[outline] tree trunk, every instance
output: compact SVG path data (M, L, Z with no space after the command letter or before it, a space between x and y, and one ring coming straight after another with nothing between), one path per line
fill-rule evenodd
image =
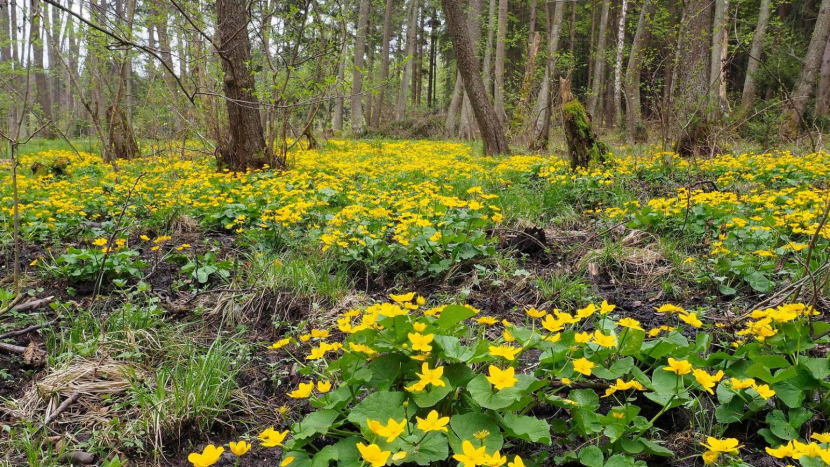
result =
M344 100L345 100L343 93L343 84L345 73L345 46L338 63L336 82L337 89L332 118L332 129L336 132L341 132L343 128Z
M435 99L436 95L437 79L437 56L436 54L437 28L440 24L439 22L435 17L435 10L432 11L433 17L430 22L430 38L429 61L428 88L427 105L430 111L432 111L436 105Z
M495 111L489 100L481 78L478 60L464 19L464 15L460 0L441 0L447 21L447 28L450 33L453 46L457 57L458 67L463 79L465 89L470 99L484 144L484 151L485 155L509 154L509 149L502 128Z
M771 0L761 0L761 3L756 27L751 45L745 79L742 93L741 106L742 112L746 113L754 104L756 89L756 76L760 68L760 62L767 29L770 17L770 10Z
M645 0L638 20L637 29L632 44L625 79L626 115L626 134L629 142L645 142L645 129L642 125L640 94L640 80L644 57L644 48L650 34L650 21L656 5L656 0Z
M560 78L560 96L562 108L562 119L572 170L579 168L588 168L592 162L603 163L609 150L608 146L598 140L593 129L590 116L576 98L572 95L570 81Z
M492 78L492 67L493 45L496 28L496 0L489 0L489 6L487 28L487 39L484 56L483 67L483 82L489 96L493 97Z
M715 91L717 97L716 102L713 102L709 109L709 119L713 121L717 121L720 115L727 110L728 106L726 91L725 66L724 61L726 58L725 47L728 37L728 10L729 4L728 0L714 0L714 19L712 32L710 55L710 77L711 89Z
M622 67L625 36L625 22L628 4L626 0L622 0L619 21L617 39L617 47L615 60L614 77L614 125L618 128L622 128Z
M49 22L52 40L49 46L49 65L50 71L49 75L52 92L51 98L52 112L56 125L58 125L61 119L61 110L62 82L56 65L58 62L58 54L61 43L61 25L58 7L50 6L51 17Z
M547 57L544 77L530 121L534 124L530 129L533 133L533 139L530 144L530 148L534 150L542 150L548 147L552 110L553 85L555 77L558 55L559 39L564 11L564 5L559 2L546 4L547 32L548 39L547 44Z
M410 82L415 64L415 49L417 37L416 31L418 14L418 0L410 0L407 22L406 47L406 63L401 81L401 87L398 95L395 116L396 121L400 122L404 120L409 90L410 92Z
M351 124L354 135L358 135L362 134L365 128L362 105L362 88L365 46L368 29L368 18L369 14L370 0L360 0L360 5L355 48L355 55L353 65L353 74L351 104Z
M377 129L380 123L380 119L385 100L386 90L388 83L390 52L390 46L392 22L392 16L394 9L394 0L387 0L385 9L381 55L381 60L380 79L379 83L380 89L377 104L373 113L370 125L372 129Z
M494 102L496 115L501 125L504 125L507 119L505 108L504 95L505 52L507 31L508 11L508 0L499 0L498 5L498 31L497 35L494 80Z
M799 77L790 98L785 107L784 121L780 132L786 137L791 138L797 134L800 126L808 103L813 94L816 85L816 81L830 28L830 0L823 0L820 9Z
M708 134L706 121L709 100L711 31L713 23L711 0L689 0L685 2L677 45L677 60L674 66L675 76L672 81L675 87L673 94L674 139L676 151L684 156L697 155L708 139Z
M467 25L470 41L474 51L477 65L479 64L480 52L478 46L481 33L481 24L482 0L470 0L467 18ZM469 94L465 91L462 96L461 117L459 131L459 137L469 140L474 140L477 135L477 128L475 116L472 107Z
M33 61L35 84L35 101L39 106L44 119L47 121L53 121L51 102L48 86L46 71L44 67L44 45L46 41L42 40L41 36L41 32L43 13L40 0L31 0L31 49L33 52ZM53 138L53 134L51 126L46 126L39 134L46 138Z
M815 114L825 116L830 114L830 35L828 35L827 43L824 51L820 73L820 78L817 97L816 101Z
M587 112L593 116L595 115L600 101L600 95L603 89L605 75L606 55L607 30L609 19L610 6L611 0L602 0L602 8L600 17L598 38L593 68L593 76L591 84L591 89L587 101Z
M249 14L246 0L217 0L216 7L218 37L221 49L220 53L224 78L224 88L228 117L229 139L219 143L220 166L235 171L243 171L249 168L259 168L270 161L274 166L283 164L273 160L272 154L265 142L262 124L257 102L254 96L254 78L248 66L251 60L251 45L248 33Z
M445 128L446 135L450 137L455 136L456 126L456 118L460 109L461 105L463 90L463 83L460 71L456 73L456 78L447 113Z

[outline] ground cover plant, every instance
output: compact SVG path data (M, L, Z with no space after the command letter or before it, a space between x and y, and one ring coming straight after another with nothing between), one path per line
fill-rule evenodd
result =
M23 154L20 167L61 166L60 172L21 169L19 176L22 291L16 294L9 283L0 282L0 340L17 349L0 351L3 444L6 465L61 465L79 451L109 465L254 465L313 466L452 465L475 466L791 465L816 466L830 464L830 371L827 309L828 153L745 153L692 160L651 147L618 147L604 165L572 170L567 160L534 154L481 158L472 146L458 142L329 140L321 149L294 151L290 170L223 171L198 150L104 164L96 153L56 149ZM11 277L14 200L7 164L0 166L0 213L3 274Z

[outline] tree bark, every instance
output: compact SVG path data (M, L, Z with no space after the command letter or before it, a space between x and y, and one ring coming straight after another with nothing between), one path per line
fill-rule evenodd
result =
M496 47L494 82L494 102L496 115L501 125L504 125L507 119L505 108L504 95L505 52L507 31L508 11L508 0L499 0L498 5L498 29Z
M713 121L717 121L720 115L728 109L728 102L726 92L725 63L726 55L725 47L728 39L728 16L729 0L714 0L714 20L713 24L710 54L710 72L709 72L711 87L715 92L717 97L716 102L712 103L709 109L709 118Z
M509 154L509 150L503 130L495 111L489 100L481 78L478 60L470 38L469 32L464 20L464 15L460 0L441 0L447 21L447 27L456 53L459 70L462 76L465 89L470 99L484 144L484 151L485 155Z
M816 101L815 114L825 116L830 114L830 35L828 35L827 43L824 51L820 73L820 77L817 97Z
M697 128L704 128L709 101L710 81L710 54L712 25L713 25L711 0L688 0L684 6L681 29L677 43L677 60L674 66L675 78L672 79L675 88L672 94L674 123L673 137L677 143L684 143L675 145L679 152L687 156L694 155L709 136L700 133Z
M496 0L489 0L489 6L487 28L487 40L485 50L483 65L483 82L489 96L493 97L492 78L492 66L493 46L494 38L497 26L496 24Z
M530 129L533 138L530 144L530 150L542 150L548 148L550 128L553 108L553 85L555 77L558 54L559 40L564 12L564 5L560 2L546 4L547 34L547 57L544 77L534 109L531 121L533 125Z
M272 153L266 145L258 104L254 96L254 78L248 66L251 60L251 44L248 33L249 14L246 0L217 0L216 7L218 37L221 49L220 53L224 78L224 88L228 117L229 141L221 141L219 149L221 167L236 171L243 171L249 168L259 168L269 162L276 166L283 164L273 160Z
M44 45L46 41L42 40L41 31L43 15L42 6L40 0L31 0L31 31L32 41L31 48L33 52L33 61L35 84L35 101L39 106L44 119L47 121L53 121L51 102L46 72L44 65ZM51 126L47 125L39 134L46 138L50 138L54 137Z
M611 0L602 0L602 8L600 17L598 38L593 68L593 77L591 83L591 89L587 101L587 110L590 115L595 116L600 100L600 95L602 91L605 77L606 53L607 31Z
M390 50L391 31L392 25L392 16L394 9L394 0L387 0L384 17L383 35L381 53L381 59L380 80L379 84L380 88L377 104L373 113L370 126L373 130L379 128L381 114L385 101L386 89L388 85Z
M816 86L816 81L830 28L830 0L823 0L820 9L799 77L795 85L789 101L785 107L784 121L781 130L782 135L789 138L794 137L798 132L808 103Z
M628 141L632 143L645 138L637 138L638 132L645 132L642 126L640 92L640 82L644 56L644 48L650 34L650 21L656 5L656 0L645 0L638 20L637 29L632 44L625 79L626 115L626 133Z
M761 0L757 23L750 50L748 62L741 100L741 109L745 114L754 104L756 89L756 76L760 68L760 62L767 29L769 23L771 0Z
M417 36L418 0L410 0L407 22L406 47L406 64L401 81L401 86L397 101L395 115L395 120L399 122L404 121L408 99L408 93L410 90L410 80L413 75L415 63L415 51Z
M480 63L480 51L478 47L481 31L482 0L470 0L467 21L468 32L471 44L475 53L476 63ZM459 133L459 137L469 140L475 139L477 135L477 128L475 116L472 107L469 94L465 91L462 96L461 117L460 122Z
M618 128L622 128L622 67L625 36L625 23L628 4L627 0L622 0L618 27L617 42L614 73L614 125Z
M369 14L370 0L361 0L360 5L355 48L355 54L353 66L353 74L351 104L351 122L353 133L358 136L363 133L365 127L362 104L362 88L365 46L368 29L368 18Z

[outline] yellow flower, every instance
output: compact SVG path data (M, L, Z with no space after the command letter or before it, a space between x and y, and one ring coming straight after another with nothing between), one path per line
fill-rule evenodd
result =
M312 336L309 334L304 334L300 336L300 340L305 343L306 342L308 342L311 338Z
M420 333L424 331L426 329L427 325L428 324L418 322L414 322L416 323L413 323L413 328L416 332Z
M812 457L823 457L822 455L824 451L818 444L814 442L808 443L802 443L797 440L793 441L795 449L797 453L803 456Z
M381 467L385 465L392 451L382 451L380 447L374 444L371 444L367 446L361 443L357 443L356 445L363 459L373 467Z
M594 363L584 358L582 358L573 361L574 370L582 374L587 375L591 375L591 370L597 366Z
M679 306L674 305L670 304L666 304L654 309L660 313L684 313L685 309Z
M557 319L554 319L552 315L547 315L542 322L542 326L547 330L553 333L561 331L563 328L563 323Z
M367 425L371 431L381 437L386 438L388 443L390 443L403 433L407 425L406 418L397 423L393 418L388 418L387 425L383 425L378 421L367 419Z
M290 343L290 338L285 338L276 342L269 347L270 348L274 350L278 350L287 345Z
M203 453L193 453L189 454L188 459L195 467L209 467L218 461L224 451L224 448L215 446L211 444L204 448Z
M711 451L732 454L737 454L739 448L744 447L739 444L738 440L733 438L719 439L712 437L707 437L707 443L701 443L701 445Z
M473 319L473 321L475 321L483 325L488 326L496 324L497 320L496 318L487 316L483 316L478 318Z
M826 433L812 433L811 438L816 440L822 443L830 443L830 432Z
M408 337L412 345L412 350L426 352L432 351L432 346L428 345L433 341L434 336L433 334L423 335L419 333L408 333Z
M535 318L540 318L544 317L547 313L546 311L542 310L538 310L534 307L530 308L525 311L528 316Z
M146 242L150 240L150 238L146 235L141 235L140 238L141 240Z
M525 465L522 460L520 456L516 455L513 462L508 462L508 467L525 467Z
M314 388L314 384L310 382L306 383L300 383L297 389L293 391L288 393L289 397L297 399L303 399L308 398L311 394Z
M577 343L583 344L588 343L591 339L591 334L587 332L581 332L574 335L575 341Z
M107 244L108 242L109 241L105 238L97 238L91 243L95 246L103 246Z
M673 358L669 358L668 361L669 366L663 368L663 370L668 371L674 372L678 375L685 375L690 373L692 369L692 364L685 360L676 360Z
M620 379L617 379L615 384L610 385L608 389L606 389L606 393L604 397L608 397L613 394L617 391L623 391L628 390L633 388L639 390L644 390L644 387L640 383L636 381L632 381L626 382Z
M736 390L736 391L756 386L755 380L751 378L742 380L735 378L730 378L730 385L731 389Z
M712 388L714 388L715 384L721 380L724 375L723 371L719 371L714 375L710 375L705 371L701 369L696 369L692 372L696 380L701 387L711 394L714 394Z
M696 328L701 327L703 323L698 319L696 313L691 313L687 314L679 314L679 319Z
M320 393L324 394L329 392L331 390L332 386L332 385L331 381L318 381L317 384L317 389Z
M561 312L558 310L554 310L554 314L556 317L557 321L563 324L573 324L578 322L580 318L577 318L568 313Z
M488 369L490 375L485 378L498 390L513 387L519 381L515 377L515 372L514 368L510 367L505 370L502 370L495 366L491 365Z
M328 330L321 330L313 329L311 332L311 336L315 338L325 338L329 337L330 333Z
M282 460L280 464L280 467L285 467L291 464L295 459L295 457L293 456L289 456Z
M288 433L288 429L282 432L279 432L270 427L258 435L263 447L277 447L282 446L284 440Z
M487 455L483 464L482 465L489 467L499 467L505 464L507 460L507 458L501 455L498 450L493 453L493 456Z
M503 345L497 346L489 346L489 352L492 356L497 357L502 357L510 361L515 360L516 355L521 352L522 348L520 347L514 347L507 345Z
M777 448L774 449L769 447L765 448L766 452L770 455L777 458L784 458L788 457L797 459L803 456L799 453L798 453L794 445L792 440L786 445L783 444Z
M462 454L454 454L453 458L462 464L463 467L476 467L485 463L487 457L486 452L486 448L483 446L479 448L475 448L471 442L465 439L462 443Z
M311 352L306 356L306 360L318 360L324 357L328 350L327 346L322 344L318 347L312 348Z
M617 325L632 329L640 330L643 331L643 329L640 325L639 321L632 318L624 318L617 322L616 323Z
M404 451L400 451L392 455L392 461L398 461L403 459L407 457L408 453Z
M616 308L616 305L612 305L610 304L605 300L601 303L600 310L600 314L605 315L612 311Z
M230 442L229 445L230 451L238 457L243 455L248 452L252 448L251 444L244 441L239 441L238 443L234 442Z
M597 310L596 306L593 304L589 304L589 305L583 308L577 310L577 317L581 319L584 319L589 317L593 315Z
M625 412L614 411L613 413L612 411L612 415L614 418L621 419L625 418L626 416Z
M377 354L375 350L368 346L363 344L357 344L350 342L349 347L351 351L356 352L363 353L370 356Z
M33 266L37 265L38 261L37 257L36 259L29 263L31 264L28 265Z
M503 332L503 339L507 342L514 342L515 338L512 334L507 328Z
M449 417L441 417L436 410L432 410L425 419L416 416L417 428L425 432L438 431L449 432L446 426L449 422Z
M421 379L412 385L405 388L409 391L420 391L426 388L427 385L431 384L440 387L444 387L445 383L441 378L443 374L444 367L437 367L433 369L429 369L428 363L424 362L422 365L422 373L415 373Z
M402 294L398 295L392 294L389 295L391 299L398 303L403 303L412 301L415 296L415 292L411 292L409 293Z
M752 387L760 396L766 400L769 399L777 393L769 387L769 386L765 384L763 385L757 385Z
M545 338L546 341L554 343L558 342L561 338L561 333L555 333L550 335Z
M596 330L593 336L593 342L602 347L614 347L616 344L616 337L612 335L607 335L603 334L600 330Z
M710 465L714 463L718 460L720 453L715 451L706 451L702 456L705 465Z
M480 430L482 431L475 432L473 436L477 439L481 441L484 441L490 434L491 433L487 430Z

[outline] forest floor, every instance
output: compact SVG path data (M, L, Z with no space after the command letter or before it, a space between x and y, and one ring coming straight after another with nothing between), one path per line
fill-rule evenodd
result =
M813 304L820 314L814 321L827 321L826 287L816 280L829 255L824 229L830 154L797 152L737 153L696 161L684 160L654 147L618 145L609 165L571 173L563 158L525 154L485 159L465 143L414 141L329 141L321 150L293 152L291 171L236 174L215 171L213 160L198 152L153 151L153 157L120 162L117 172L91 152L77 153L61 145L37 147L20 157L21 246L17 260L23 275L20 295L13 295L12 271L15 258L12 223L13 203L9 162L0 164L0 345L0 363L0 465L65 465L69 451L94 454L97 464L129 459L129 465L190 465L188 454L211 444L250 439L269 425L283 430L312 410L308 404L287 395L304 379L303 362L273 343L317 329L330 331L332 343L347 338L337 322L344 313L391 301L389 296L414 292L422 310L463 303L498 321L483 334L492 340L501 338L501 322L523 323L528 309L574 313L590 305L615 304L615 317L637 319L647 338L675 333L688 344L706 335L728 347L734 337L718 334L760 303L773 307L795 301ZM672 457L644 452L633 456L651 466L702 465L700 444L707 436L739 438L744 465L787 465L764 452L772 439L761 432L774 407L759 407L757 414L725 420L714 408L722 403L720 390L668 411L653 428ZM527 452L527 465L579 464L567 454L585 444L582 437L566 430ZM681 306L703 320L703 327L679 327L669 314L654 311L665 305ZM238 466L280 465L280 452L255 446ZM809 432L829 431L825 397L820 395L810 409ZM827 360L827 337L816 341L808 357ZM640 396L641 412L650 419L662 406ZM563 410L531 412L552 422ZM227 451L216 465L233 465L235 458ZM534 364L519 362L518 370L533 373ZM777 406L792 417L791 404ZM601 398L600 413L612 407Z

